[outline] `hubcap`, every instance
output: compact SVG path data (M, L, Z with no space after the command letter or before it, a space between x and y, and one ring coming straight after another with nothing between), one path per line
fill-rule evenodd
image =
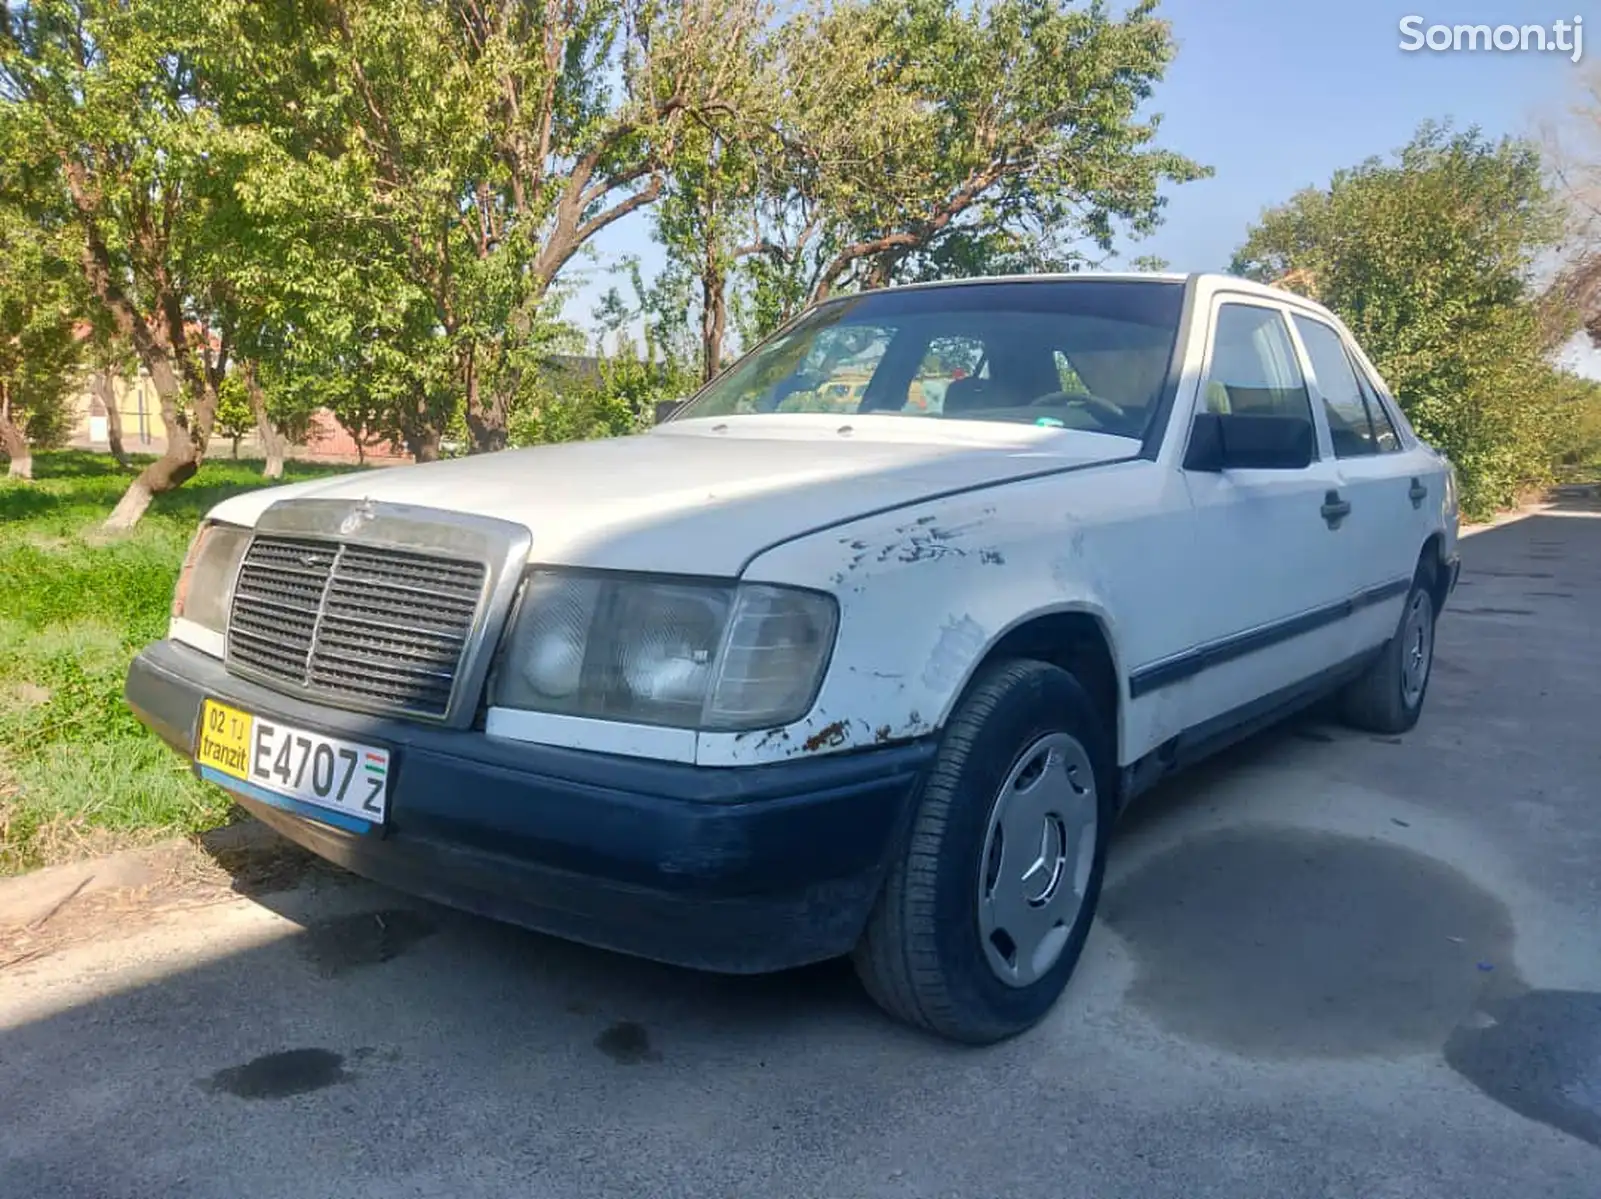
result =
M1083 745L1066 733L1051 733L1036 740L1017 757L992 806L978 875L978 924L986 956L994 975L1010 986L1024 987L1038 980L1058 962L1081 910L1089 881L1096 846L1098 807L1093 771Z
M1424 591L1416 591L1410 600L1401 631L1402 671L1402 686L1403 700L1408 708L1415 707L1420 701L1429 676L1432 659L1434 611L1431 600Z

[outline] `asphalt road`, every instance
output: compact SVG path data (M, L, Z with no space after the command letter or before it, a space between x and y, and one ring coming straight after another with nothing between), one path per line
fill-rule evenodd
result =
M1595 1198L1601 1148L1601 512L1575 505L1466 540L1464 581L1442 623L1432 695L1420 728L1398 742L1311 722L1267 736L1166 788L1130 817L1117 839L1105 908L1072 987L1042 1028L1002 1046L975 1051L934 1042L880 1018L842 967L764 979L726 980L631 961L429 908L361 883L232 901L0 972L0 1197L387 1197L1047 1199L1119 1197Z

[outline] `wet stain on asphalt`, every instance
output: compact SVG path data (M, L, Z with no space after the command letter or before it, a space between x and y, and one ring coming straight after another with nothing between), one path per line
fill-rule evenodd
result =
M1478 1017L1453 1032L1444 1047L1447 1064L1486 1095L1524 1117L1544 1123L1601 1148L1601 992L1518 990L1486 1001Z
M404 953L437 930L435 925L418 912L402 908L343 916L308 926L299 943L301 954L325 977L336 977L358 968L388 961Z
M1170 1032L1250 1056L1339 1058L1439 1049L1456 1027L1471 1016L1487 985L1503 983L1511 967L1513 926L1504 905L1457 871L1421 854L1380 842L1300 829L1262 828L1225 831L1181 844L1149 861L1106 893L1104 920L1129 944L1139 970L1129 998Z
M653 1049L647 1029L641 1024L631 1021L620 1021L606 1028L595 1040L596 1047L618 1064L631 1065L660 1060L660 1053Z
M207 1079L200 1080L200 1085L205 1089L249 1100L274 1100L315 1091L349 1081L354 1077L343 1069L343 1057L326 1049L304 1048L264 1055L242 1065L221 1070Z

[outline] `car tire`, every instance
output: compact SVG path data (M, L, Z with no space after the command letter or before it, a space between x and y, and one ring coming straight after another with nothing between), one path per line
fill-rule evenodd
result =
M1416 725L1422 710L1432 672L1437 612L1433 571L1427 562L1420 564L1406 598L1397 630L1364 673L1344 688L1340 696L1340 710L1343 722L1357 729L1378 734L1397 735L1411 730Z
M1010 660L984 668L948 722L914 810L906 845L890 871L853 956L856 971L869 995L892 1017L958 1042L987 1045L1018 1034L1041 1020L1059 997L1078 962L1099 899L1111 827L1116 813L1115 771L1107 722L1072 673L1034 660ZM1020 930L1015 941L1005 925Z

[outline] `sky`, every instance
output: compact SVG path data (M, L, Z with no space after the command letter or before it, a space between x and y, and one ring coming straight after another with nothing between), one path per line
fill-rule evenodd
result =
M1476 124L1490 134L1537 135L1543 123L1561 119L1580 98L1581 78L1601 66L1601 0L1163 0L1158 12L1172 24L1179 50L1150 107L1163 115L1159 142L1215 169L1214 178L1171 188L1165 223L1152 237L1120 247L1127 257L1154 253L1181 271L1223 269L1259 213L1306 186L1324 184L1336 170L1400 148L1424 119L1450 120L1461 129ZM1425 24L1544 24L1584 17L1584 56L1576 65L1566 53L1403 51L1400 21L1413 14ZM622 221L597 241L598 260L567 305L567 317L585 327L593 326L591 309L612 281L602 267L617 254L639 254L649 272L661 261L650 241L647 217ZM1601 356L1587 356L1583 366L1601 373Z

